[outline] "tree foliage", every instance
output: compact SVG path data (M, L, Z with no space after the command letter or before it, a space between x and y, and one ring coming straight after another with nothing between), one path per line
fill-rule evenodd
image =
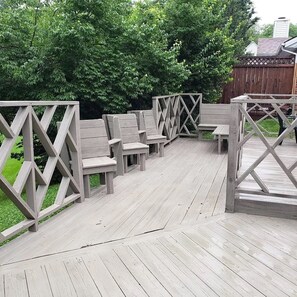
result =
M0 100L80 100L82 107L83 117L97 117L104 112L124 112L131 107L149 107L152 95L157 95L183 91L201 91L212 100L218 98L221 86L228 78L235 56L240 53L247 40L247 31L254 22L251 1L247 0L195 0L186 1L182 0L142 1L133 3L129 0L1 0L0 5Z
M217 100L220 96L222 86L228 81L236 56L242 53L243 48L248 44L248 30L257 20L251 18L253 12L250 1L239 1L235 0L231 1L209 0L168 0L165 6L165 27L169 37L169 41L172 44L177 40L181 42L180 60L185 60L191 72L191 76L184 84L184 91L197 91L202 92L209 101Z

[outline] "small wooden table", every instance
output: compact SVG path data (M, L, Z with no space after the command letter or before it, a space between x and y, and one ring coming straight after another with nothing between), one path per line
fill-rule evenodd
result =
M220 155L221 151L221 144L224 139L228 140L229 134L229 125L219 125L213 132L214 138L218 140L218 152Z

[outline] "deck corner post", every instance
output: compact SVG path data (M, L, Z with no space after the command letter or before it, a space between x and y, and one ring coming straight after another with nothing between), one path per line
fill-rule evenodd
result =
M230 130L229 137L228 160L227 177L226 208L226 212L234 212L235 208L235 198L236 178L238 166L237 161L238 163L238 151L237 147L238 147L239 128L238 122L239 124L239 107L240 103L231 103L231 109Z
M38 215L36 195L36 184L35 177L34 158L34 154L33 131L33 125L32 118L34 110L32 106L29 106L29 112L27 117L22 128L23 139L24 155L24 161L30 163L30 172L27 180L25 186L27 198L27 203L34 213L35 217L34 220L34 224L27 229L32 232L38 232Z
M75 111L74 116L74 118L71 124L70 129L72 135L77 144L77 151L74 155L73 165L72 163L74 177L79 186L80 190L80 198L76 201L80 203L85 200L84 185L83 180L83 176L82 161L81 163L82 158L81 154L80 127L80 113L79 104L78 104L74 106Z

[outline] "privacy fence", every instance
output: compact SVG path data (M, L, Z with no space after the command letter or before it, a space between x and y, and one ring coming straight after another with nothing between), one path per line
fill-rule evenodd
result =
M230 103L230 98L234 98L246 93L261 94L291 94L293 86L295 61L294 57L289 58L273 57L242 57L234 67L231 78L233 80L225 86L221 100L221 103Z

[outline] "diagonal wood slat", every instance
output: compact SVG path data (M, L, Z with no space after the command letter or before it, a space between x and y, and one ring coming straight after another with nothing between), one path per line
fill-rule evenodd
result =
M51 121L54 115L57 108L57 105L53 105L55 106L47 106L40 122L41 125L44 131L47 131L49 127Z
M269 193L269 189L268 188L265 184L261 179L257 173L253 170L252 169L251 175L258 184L264 193Z
M33 114L33 127L34 131L38 137L41 143L49 156L53 157L57 155L57 152L47 134L46 135L46 130L44 130L39 121L37 116L36 115L34 111Z
M11 128L12 131L14 135L13 138L5 138L5 139L2 144L0 150L0 171L1 173L3 169L6 163L6 162L10 156L12 150L22 129L24 123L29 113L29 108L25 108L21 107L18 111L12 123Z
M232 99L233 110L232 115L233 119L235 114L240 113L244 121L248 122L252 130L248 133L239 130L234 120L232 120L231 131L236 131L236 136L230 135L229 151L228 172L227 203L226 210L231 212L235 211L291 218L295 218L294 210L297 193L297 176L295 170L297 166L297 156L289 166L288 163L288 156L280 155L279 145L288 142L295 147L295 141L286 139L289 135L297 126L297 117L296 113L297 99L296 95L249 94ZM260 123L267 118L272 118L278 122L277 117L283 121L285 127L277 138L267 138L265 129L261 129ZM254 158L250 159L247 165L243 166L241 160L243 152L249 141L253 139L254 134L262 142L258 149L258 153ZM265 170L268 160L274 164L275 168L279 167L278 171L280 175L279 182L273 183L269 179ZM249 114L256 108L263 111L262 117L255 121ZM292 110L292 115L285 114L283 110L285 106ZM260 187L260 191L255 186L255 182ZM283 183L287 184L286 189L283 189ZM239 160L239 167L235 162ZM244 105L249 105L247 110Z
M193 129L197 131L197 126L200 116L199 107L199 103L202 99L202 94L198 93L191 93L187 94L176 94L172 95L164 96L153 97L153 110L154 114L158 127L159 133L165 135L168 143L180 135L193 136Z
M266 147L267 148L266 150L250 168L244 173L241 176L237 181L237 185L239 185L251 172L256 167L262 162L269 153L273 155L279 165L284 171L288 177L292 182L295 186L297 189L297 182L295 178L288 169L279 157L274 150L285 137L287 135L292 131L297 123L297 119L295 120L291 126L286 129L282 135L280 135L272 146L271 147L263 134L254 122L248 113L240 106L240 111L244 114L248 121L251 125Z
M26 161L24 161L17 177L13 185L13 186L15 190L18 194L21 194L26 183L30 173L31 173L32 167L32 162Z
M46 185L47 182L44 177L42 173L36 164L34 164L35 174L37 183L40 185Z
M0 130L6 137L3 142L0 149L0 188L21 212L27 219L1 232L0 233L0 242L13 236L24 230L37 231L39 221L59 209L75 201L82 201L83 196L82 185L82 170L80 154L80 137L78 137L79 123L79 113L78 102L40 102L40 106L46 107L40 121L34 109L39 106L38 102L22 101L24 102L0 102L0 106L4 109L7 107L19 107L10 127L0 112ZM12 186L2 174L4 168L18 137L21 137L24 149L24 160L15 181ZM42 205L47 193L51 181L56 168L62 173L62 180L54 204L41 211ZM49 126L54 118L56 109L60 105L65 106L66 110L64 113L60 128L53 144L47 133ZM38 167L35 160L33 139L36 134L48 156L43 172ZM72 170L70 171L60 156L62 147L65 142L69 145L69 148L75 157L72 161ZM21 198L25 189L26 194L25 199ZM69 187L73 191L68 193Z
M74 116L75 110L73 106L68 106L63 118L60 128L58 131L56 138L54 142L54 146L59 155L60 154L65 141L66 137L68 133L71 122Z
M16 191L7 181L1 174L0 176L0 187L1 189L11 200L19 209L28 219L34 219L35 217L35 213Z
M13 138L14 136L14 134L10 127L2 115L1 113L0 115L0 131L5 137L9 138Z

